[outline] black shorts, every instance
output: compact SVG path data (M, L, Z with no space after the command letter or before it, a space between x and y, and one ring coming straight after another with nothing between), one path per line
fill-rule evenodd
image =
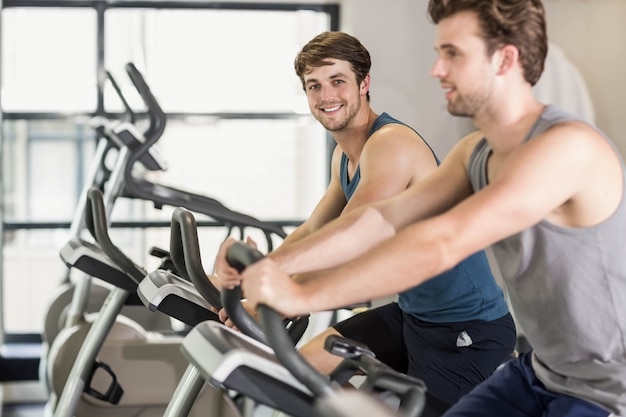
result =
M400 372L419 378L425 382L429 394L447 404L452 404L493 373L495 369L509 358L514 349L516 341L516 332L514 323L510 313L494 321L476 321L445 323L432 323L422 321L409 314L403 312L395 302L358 314L333 326L343 336L365 343L376 355L378 359Z

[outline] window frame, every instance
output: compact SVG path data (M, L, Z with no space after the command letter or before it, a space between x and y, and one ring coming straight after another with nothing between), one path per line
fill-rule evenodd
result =
M259 11L314 11L329 14L329 30L339 30L340 14L340 7L338 3L301 3L241 2L190 0L175 1L169 0L162 1L156 0L0 0L0 11L11 8L94 8L97 14L96 55L96 74L105 74L105 15L108 10L124 8L145 9L213 9ZM0 156L4 151L5 144L3 135L5 127L4 121L26 120L30 121L45 120L63 120L70 121L85 120L97 116L116 118L123 118L123 113L106 112L104 104L104 87L107 81L103 75L97 75L97 103L95 112L25 112L3 111L0 103ZM21 230L62 229L70 227L70 222L6 221L4 212L5 190L3 176L0 171L0 301L4 296L2 288L4 264L3 260L5 233ZM168 118L175 120L183 120L190 117L207 117L215 119L263 119L267 120L296 119L302 115L292 112L253 112L181 113L167 113ZM40 335L26 334L9 334L5 333L3 312L0 308L0 345L7 342L41 341ZM326 181L330 180L330 162L335 142L328 133L326 139ZM168 223L150 222L126 222L112 225L114 227L167 227ZM297 226L302 220L284 219L275 219L276 222L285 226ZM203 225L210 225L210 222L198 222ZM0 34L0 49L3 40ZM2 26L2 19L0 15L0 30Z

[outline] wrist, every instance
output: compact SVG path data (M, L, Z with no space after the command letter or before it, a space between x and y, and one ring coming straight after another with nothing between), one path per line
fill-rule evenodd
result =
M284 257L280 251L274 251L270 253L269 253L266 257L272 260L272 261L277 267L285 272L290 275L292 274L285 268L286 260L286 258Z

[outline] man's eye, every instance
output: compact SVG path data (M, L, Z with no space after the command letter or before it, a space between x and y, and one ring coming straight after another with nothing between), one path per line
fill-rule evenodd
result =
M308 89L311 90L309 91L315 90L319 88L319 85L310 85Z

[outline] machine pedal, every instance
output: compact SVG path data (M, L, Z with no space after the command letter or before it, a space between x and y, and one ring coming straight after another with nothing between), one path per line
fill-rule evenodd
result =
M114 405L118 404L124 392L123 389L119 383L115 374L107 364L96 360L93 365L90 372L89 377L86 382L84 392L89 395L100 400L110 403ZM103 393L91 386L95 375L100 370L104 371L110 377L111 381L105 392Z

